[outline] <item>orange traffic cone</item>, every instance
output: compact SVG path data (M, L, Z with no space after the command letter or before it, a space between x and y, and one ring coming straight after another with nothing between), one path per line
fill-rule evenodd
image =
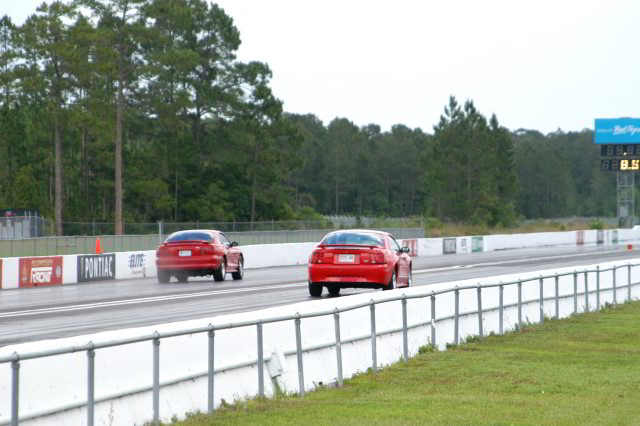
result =
M101 254L102 252L101 246L100 239L99 237L96 238L95 249L95 254Z

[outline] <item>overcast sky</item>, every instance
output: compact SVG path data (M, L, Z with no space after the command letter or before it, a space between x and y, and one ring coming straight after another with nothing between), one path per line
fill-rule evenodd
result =
M442 0L436 1L386 0L223 0L218 2L234 20L243 40L238 59L267 61L273 72L272 88L289 112L315 114L326 123L336 117L345 117L360 125L377 123L385 130L399 123L431 132L451 94L461 101L472 99L480 111L488 116L495 112L502 124L512 129L527 128L548 132L561 128L566 131L593 127L595 117L640 116L640 24L640 2L631 0L585 1ZM0 14L9 14L16 23L21 23L42 0L0 0Z

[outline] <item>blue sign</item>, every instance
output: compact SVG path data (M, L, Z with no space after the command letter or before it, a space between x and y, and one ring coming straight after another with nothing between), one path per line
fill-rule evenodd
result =
M640 144L640 118L619 118L615 119L595 119L594 144Z

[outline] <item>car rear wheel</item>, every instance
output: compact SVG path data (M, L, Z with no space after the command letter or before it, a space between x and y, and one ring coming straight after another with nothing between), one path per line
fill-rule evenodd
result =
M215 281L224 281L226 276L226 259L223 259L218 269L214 271L213 276Z
M167 271L159 270L158 269L157 275L158 281L161 283L167 283L169 282L171 277L169 273Z
M329 294L334 295L338 295L340 292L341 288L336 286L327 286L327 287Z
M320 297L322 293L323 289L323 287L321 284L309 282L308 286L309 288L309 292L312 297Z
M407 285L408 287L412 287L412 269L410 269L409 272L408 280Z
M179 272L176 276L177 280L182 283L187 282L189 277L188 273L183 271L184 272Z
M397 284L397 280L396 271L394 270L392 274L391 278L387 286L382 289L384 290L391 290L396 289Z
M244 270L243 262L243 258L240 258L238 264L238 269L237 271L232 273L232 276L233 280L240 280L243 278Z

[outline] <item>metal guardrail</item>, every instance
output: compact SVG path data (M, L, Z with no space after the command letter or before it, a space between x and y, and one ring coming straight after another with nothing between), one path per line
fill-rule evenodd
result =
M150 234L148 235L127 235L117 236L113 235L91 236L49 237L26 239L16 239L0 240L0 258L7 257L44 256L83 254L94 253L96 238L100 238L102 251L111 253L115 252L155 250L158 244L164 240L167 235ZM333 230L285 230L283 231L262 231L230 232L226 233L232 240L237 242L241 245L317 242ZM391 233L398 239L424 238L424 228L380 228Z
M104 342L69 347L0 357L0 364L11 363L11 420L0 421L0 426L8 425L15 426L21 421L87 406L87 425L94 426L94 409L96 403L145 391L152 390L153 422L159 425L159 395L161 387L207 376L207 390L208 412L212 413L214 409L214 374L252 365L262 365L270 359L263 356L262 328L264 324L289 321L294 321L297 349L284 352L288 355L296 354L298 371L299 393L302 398L305 394L303 352L326 348L335 347L339 387L343 384L341 344L369 339L371 343L372 369L375 373L378 368L376 342L378 336L402 331L403 345L403 361L409 361L408 330L425 326L431 326L431 346L436 349L436 326L439 321L454 319L454 345L460 344L459 321L461 317L478 315L478 336L483 339L483 314L499 310L499 333L504 334L504 309L517 307L517 325L522 326L522 306L532 303L539 304L539 322L544 324L544 301L555 301L555 317L559 319L559 299L573 298L573 314L579 313L578 296L585 296L584 312L590 311L589 295L596 293L596 310L601 308L600 295L602 291L613 291L613 303L617 304L617 292L627 286L627 300L631 300L631 287L640 284L631 282L631 268L640 266L639 263L602 269L598 266L594 269L542 276L516 281L491 284L462 286L416 295L399 295L381 300L355 304L345 308L276 317L194 328L164 333L160 333ZM87 357L87 402L74 403L33 412L26 416L19 417L19 390L21 361L69 354L86 351ZM151 341L153 346L153 375L152 384L95 398L95 353L100 349L136 343ZM207 332L208 340L208 368L206 372L199 372L160 383L160 339ZM246 327L255 326L257 331L257 358L250 361L215 369L214 358L215 331ZM335 327L335 341L308 347L302 347L301 323L302 319L333 315ZM341 340L340 314L345 312L369 307L371 321L370 334ZM401 301L402 313L402 327L378 332L376 328L376 305ZM409 325L407 319L407 300L430 298L431 316L430 320ZM454 315L436 317L436 296L454 292L455 296ZM477 294L477 310L459 312L460 291L475 290ZM498 307L482 308L482 289L500 287ZM539 297L522 301L522 285L528 283L539 284ZM503 299L504 287L517 285L518 293L517 302L505 305ZM573 276L573 292L560 296L559 277ZM610 270L613 276L612 287L600 288L600 274ZM543 288L545 279L554 279L555 292L553 297L544 297ZM627 282L625 286L616 286L616 270L627 268ZM264 368L257 367L259 396L264 396ZM588 273L596 273L596 289L589 289ZM578 292L578 276L584 272L584 291Z

